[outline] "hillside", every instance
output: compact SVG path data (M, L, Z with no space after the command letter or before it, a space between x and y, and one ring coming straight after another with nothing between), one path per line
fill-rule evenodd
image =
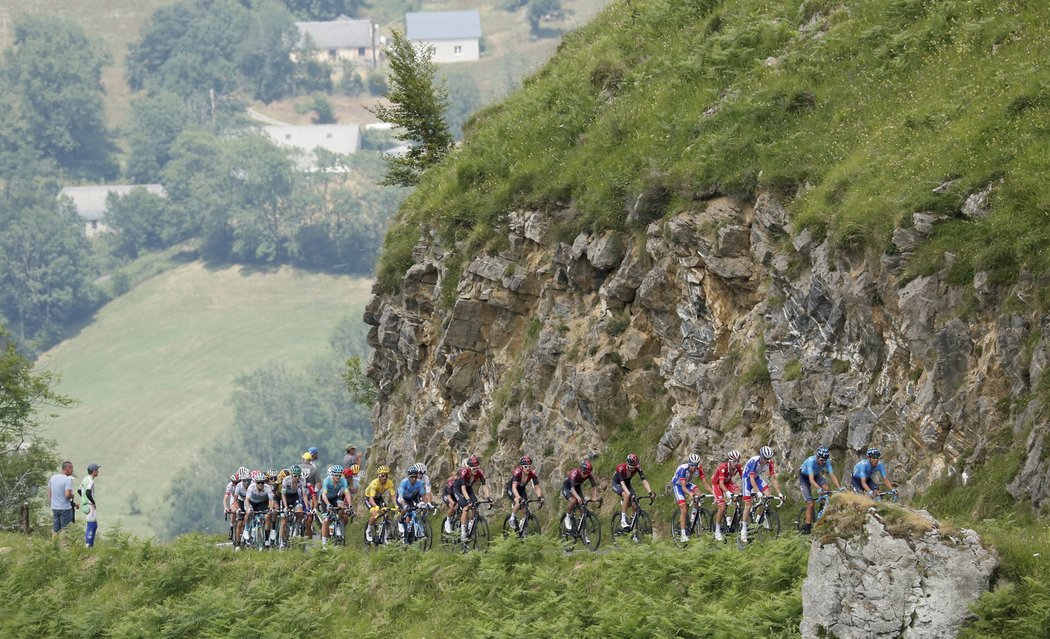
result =
M360 315L370 282L361 279L306 273L284 268L267 273L237 268L211 269L193 262L149 279L101 309L94 322L43 355L38 365L61 375L59 391L80 401L76 408L59 414L45 434L57 440L59 454L74 461L78 477L90 461L102 464L109 525L119 522L129 531L142 535L152 534L147 518L157 517L165 495L178 477L174 475L192 466L218 437L232 428L233 410L230 400L236 378L268 363L280 363L293 370L325 352L332 329L344 318Z

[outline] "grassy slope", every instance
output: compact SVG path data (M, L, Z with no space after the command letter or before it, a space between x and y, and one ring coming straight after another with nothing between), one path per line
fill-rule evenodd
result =
M1045 148L1050 130L1050 70L1035 62L1050 55L1050 4L1032 1L970 0L647 0L630 3L618 0L583 29L565 39L560 53L508 100L480 113L461 150L431 173L402 210L402 225L389 234L380 274L383 287L395 286L423 221L432 220L448 236L472 241L468 253L498 239L502 216L513 207L575 206L580 213L570 230L626 226L625 204L642 192L670 192L672 212L709 190L746 196L766 187L787 194L796 223L830 235L842 246L885 246L895 224L910 224L911 213L928 209L956 217L966 196L994 180L1003 179L992 201L995 213L985 222L954 221L945 225L914 268L938 267L948 246L960 256L953 273L962 282L977 269L991 270L994 281L1011 282L1021 266L1044 274L1050 267L1050 229L1041 221L1050 211ZM957 180L939 194L932 189L949 180Z
M96 321L43 355L39 364L63 376L58 390L81 401L79 406L57 417L46 434L58 440L60 454L74 461L79 476L91 460L103 465L99 481L107 526L120 519L129 530L146 533L145 518L129 516L129 497L137 492L144 514L155 512L172 479L171 473L188 465L199 450L232 425L232 409L228 402L235 378L268 362L280 362L295 370L325 352L330 331L344 316L360 317L369 294L368 280L304 273L289 269L255 274L235 268L212 270L193 262L150 279L99 311Z
M684 553L667 544L615 550L603 554L565 553L549 539L503 543L486 553L455 555L437 552L420 555L392 550L365 555L358 547L326 553L237 553L211 547L204 537L186 537L168 546L106 545L89 553L79 547L57 553L48 542L0 539L0 545L16 544L16 551L0 556L0 589L7 613L0 617L0 636L21 636L130 638L135 637L279 637L326 634L339 637L610 637L796 637L801 613L800 580L805 570L806 548L793 536L759 552L713 551L695 547Z

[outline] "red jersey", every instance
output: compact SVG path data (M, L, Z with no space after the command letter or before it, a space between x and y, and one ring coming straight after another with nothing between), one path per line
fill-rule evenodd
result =
M638 474L644 481L646 478L640 466L636 467L632 469L627 463L621 463L616 467L614 477L614 483L618 483L618 481L630 481L635 474Z
M738 464L734 465L730 469L730 462L722 462L717 468L712 478L712 484L718 486L721 481L727 484L731 483L734 475L741 476L741 468Z
M538 485L538 478L533 469L529 469L528 473L525 473L523 467L519 466L513 470L511 481L512 484L525 485L531 481L534 485Z
M566 480L575 486L581 486L586 481L590 481L593 487L597 483L590 472L586 474L578 468L575 468L569 472Z
M471 486L475 483L478 482L485 485L485 478L483 470L479 467L474 469L465 466L458 471L458 479L462 481L464 485Z

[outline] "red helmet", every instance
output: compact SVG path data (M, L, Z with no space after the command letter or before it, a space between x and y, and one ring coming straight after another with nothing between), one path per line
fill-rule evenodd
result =
M475 455L471 455L467 460L466 466L470 468L475 468L479 467L480 463L479 458Z
M639 459L637 455L633 453L627 455L626 462L629 468L638 468L640 465Z
M580 465L580 469L584 474L589 474L593 471L593 466L590 460L584 459Z
M520 458L518 462L520 466L532 466L532 460L530 456L525 455Z
M353 471L351 467L345 467L342 473L345 478L349 479L353 477Z

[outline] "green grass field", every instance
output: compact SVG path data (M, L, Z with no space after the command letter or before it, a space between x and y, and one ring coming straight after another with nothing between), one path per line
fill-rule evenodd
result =
M45 435L58 441L59 455L74 461L78 477L90 461L102 464L98 485L102 506L100 513L105 527L117 522L136 534L148 534L147 516L156 512L178 469L185 468L220 433L232 427L232 407L228 404L235 378L268 362L279 362L297 370L327 350L330 331L344 316L359 318L369 297L370 282L364 279L305 273L286 268L264 273L243 272L238 268L210 269L192 262L148 280L100 310L94 322L41 356L38 366L62 375L58 391L80 401L78 407L64 412L51 422ZM131 515L132 495L137 494L141 516Z

